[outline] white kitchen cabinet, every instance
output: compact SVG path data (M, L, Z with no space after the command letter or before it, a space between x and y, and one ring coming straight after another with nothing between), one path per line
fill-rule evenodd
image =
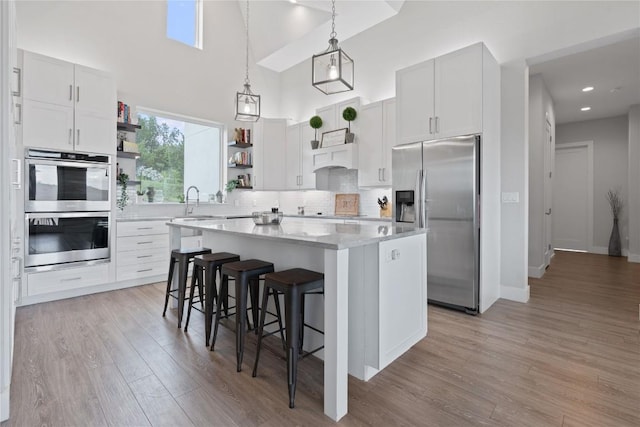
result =
M146 283L145 279L167 274L168 270L170 250L169 245L169 231L165 221L133 221L129 222L119 221L117 225L116 270L116 280L120 281L136 279L142 279L142 283Z
M73 267L60 270L40 272L36 272L27 274L27 295L30 297L49 293L65 291L107 283L109 276L108 271L109 267L108 263L91 266Z
M360 107L359 122L359 141L358 145L359 155L358 183L360 187L375 186L390 186L392 177L391 170L391 150L396 141L395 128L396 114L395 97L387 100L372 103Z
M286 129L287 125L285 119L272 119L262 118L257 122L253 124L253 146L254 160L253 169L254 173L253 188L257 190L281 190L286 188L286 168L283 167L285 160Z
M286 134L285 156L286 160L286 189L292 190L303 189L315 189L315 174L313 171L313 153L310 142L314 137L314 130L309 126L308 122L303 122L298 124L287 127Z
M351 107L355 109L358 115L355 120L351 124L351 131L356 135L354 142L358 142L359 138L358 132L360 128L359 122L361 99L358 97L330 105L316 110L316 114L322 118L323 124L319 130L319 139L321 142L321 136L323 132L327 132L338 129L349 127L349 123L342 118L342 112L347 107Z
M23 122L23 144L27 146L98 153L113 154L115 150L116 135L114 105L116 105L116 91L114 82L108 73L26 51L23 54L23 79L24 89Z
M429 140L482 132L483 126L482 104L483 100L483 61L491 56L483 43L478 43L467 47L396 72L397 124L397 143L405 143Z

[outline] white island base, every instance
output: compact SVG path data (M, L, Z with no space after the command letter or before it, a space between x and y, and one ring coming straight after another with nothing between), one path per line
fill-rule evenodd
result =
M336 422L347 413L347 373L365 382L427 335L426 255L426 230L396 226L384 226L357 224L321 224L316 220L286 220L281 226L255 226L250 218L241 220L170 222L172 248L179 248L183 228L202 232L204 246L215 252L222 251L236 253L243 259L255 258L274 263L276 271L292 268L305 268L324 273L324 296L313 296L306 299L305 321L324 331L324 336L311 331L305 331L305 348L315 348L321 345L324 338L324 350L316 354L324 360L324 413Z

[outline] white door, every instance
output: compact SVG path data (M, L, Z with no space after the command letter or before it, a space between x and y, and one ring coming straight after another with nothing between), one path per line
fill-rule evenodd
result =
M359 158L358 181L359 186L377 186L382 184L382 169L383 157L382 148L383 126L383 110L382 102L376 102L361 107L358 119L360 123L360 132L358 146Z
M396 72L396 85L397 139L399 144L409 143L433 139L434 135L430 132L429 121L434 117L434 60L430 60Z
M552 208L553 194L552 190L553 162L554 154L552 132L550 121L546 121L544 158L544 207L545 211L544 222L544 237L543 242L544 246L543 251L545 268L549 266L553 252L552 245Z
M300 182L300 125L287 126L286 133L286 143L284 152L286 165L285 189L298 189Z
M591 244L592 229L593 157L592 144L587 143L579 144L557 144L555 152L555 176L553 182L553 206L552 240L554 249L565 249L583 251L588 251Z
M435 115L437 119L435 127L437 137L440 138L477 133L482 131L482 44L477 44L437 58L435 62Z

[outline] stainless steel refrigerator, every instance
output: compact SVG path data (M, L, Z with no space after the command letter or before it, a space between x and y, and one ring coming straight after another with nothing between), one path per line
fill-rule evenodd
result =
M478 313L479 301L480 211L480 135L472 135L394 146L392 154L394 223L410 223L429 229L427 249L427 294L429 302L456 308L474 314Z

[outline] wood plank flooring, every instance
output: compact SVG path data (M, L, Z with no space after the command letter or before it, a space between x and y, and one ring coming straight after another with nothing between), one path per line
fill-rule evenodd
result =
M640 426L640 265L605 256L558 252L543 280L531 280L531 298L528 304L500 300L485 314L475 317L437 307L429 306L429 333L425 339L367 383L349 378L349 413L339 425L520 426ZM198 426L233 426L332 425L322 412L322 362L309 357L300 363L295 410L287 408L286 366L276 337L267 338L258 378L250 377L256 339L249 335L243 372L235 373L234 334L229 328L221 327L215 353L204 347L203 316L194 311L188 334L176 328L175 311L161 318L164 284L157 284L18 308L10 420L1 426L141 426L145 425Z

